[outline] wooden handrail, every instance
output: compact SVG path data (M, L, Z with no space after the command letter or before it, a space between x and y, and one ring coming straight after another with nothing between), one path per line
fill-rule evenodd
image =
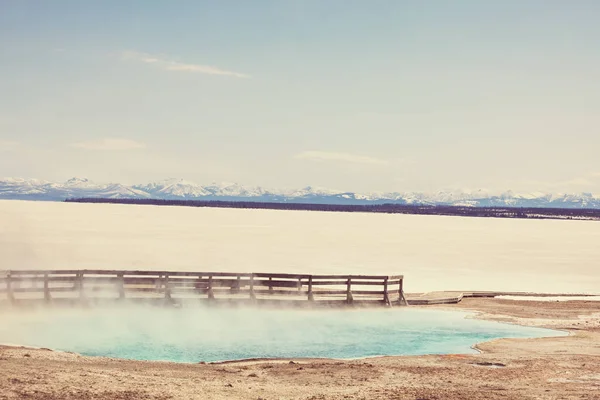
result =
M254 301L259 300L263 301L273 297L301 298L312 302L337 296L347 304L358 302L378 302L386 305L399 304L406 304L403 291L403 275L322 275L275 273L256 273L130 270L115 270L83 269L81 270L9 270L0 275L0 293L6 293L10 302L22 301L14 294L27 293L43 293L43 299L47 302L55 300L53 294L73 292L81 301L94 299L97 292L113 293L116 299L138 299L135 294L152 293L170 302L176 301L172 294L186 294L200 296L209 300L229 300L243 298ZM373 289L355 289L361 286L373 287ZM393 294L397 299L390 299Z

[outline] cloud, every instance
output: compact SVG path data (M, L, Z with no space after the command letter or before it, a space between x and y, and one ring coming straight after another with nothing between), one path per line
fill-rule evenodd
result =
M208 74L213 75L230 76L238 78L249 78L249 75L237 72L226 70L216 67L207 65L183 63L144 53L132 51L126 51L122 53L123 58L149 64L153 64L167 71L173 71Z
M588 186L596 186L598 178L600 178L600 172L593 172L586 175L587 176L576 177L572 179L557 183L560 185L564 185L579 186L583 187Z
M509 185L516 184L532 188L539 188L545 190L554 192L571 188L571 190L582 190L587 187L593 187L598 185L594 181L596 176L600 177L600 174L591 173L584 176L575 177L571 179L556 181L526 180L513 181Z
M578 177L573 179L562 182L559 182L559 185L584 186L595 186L594 182L593 182L586 178L582 177Z
M101 138L103 139L81 142L73 143L68 146L87 150L110 151L116 151L131 150L145 148L146 146L145 144L132 140L128 139L112 138Z
M307 151L295 155L294 158L299 160L320 161L351 163L359 164L380 165L388 165L390 161L372 157L347 153L316 151Z
M18 148L19 144L19 143L15 141L1 140L0 141L0 152L7 152L14 151Z

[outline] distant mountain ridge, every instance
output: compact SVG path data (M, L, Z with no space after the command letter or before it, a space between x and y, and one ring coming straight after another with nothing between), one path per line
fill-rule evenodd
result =
M233 183L202 185L180 179L170 179L162 181L130 186L116 183L98 184L83 178L73 178L61 183L32 179L6 178L0 180L0 199L40 200L45 201L60 201L70 198L81 198L88 197L117 199L122 198L180 200L209 200L310 203L319 204L376 204L449 205L475 207L524 207L555 208L600 208L600 196L589 193L571 194L551 194L538 192L525 194L521 194L510 191L500 194L491 194L485 191L463 192L442 191L435 193L401 192L379 193L363 193L345 192L313 187L307 187L296 190L271 190L260 187L245 186Z

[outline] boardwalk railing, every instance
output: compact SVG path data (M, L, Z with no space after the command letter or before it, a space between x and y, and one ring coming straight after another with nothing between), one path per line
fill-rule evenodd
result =
M5 294L8 301L13 304L33 299L55 302L62 299L83 301L99 299L162 300L169 302L175 302L192 299L203 299L209 301L265 302L272 301L293 301L346 304L378 303L389 306L396 304L407 305L403 289L403 276L322 275L261 273L199 272L115 270L8 270L0 273L0 295Z

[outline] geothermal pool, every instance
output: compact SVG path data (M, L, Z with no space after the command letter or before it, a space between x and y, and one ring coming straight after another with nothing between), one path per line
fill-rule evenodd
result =
M404 274L406 292L424 292L440 290L483 290L570 293L597 293L600 286L597 262L600 256L600 223L585 221L521 220L507 219L258 210L240 210L9 201L0 201L0 269L135 269L240 272L269 272L315 274ZM182 362L214 361L258 357L313 357L352 358L383 355L450 353L470 353L472 344L500 337L534 337L563 335L559 332L467 319L464 313L404 308L373 310L260 310L200 308L165 309L155 308L101 308L93 309L57 309L18 313L0 310L0 343L14 343L98 355L147 360L168 360Z
M297 310L199 307L175 309L154 307L128 306L119 308L65 309L44 309L25 311L7 311L0 326L0 342L49 348L95 356L106 356L140 360L159 360L181 362L219 361L261 357L283 357L287 358L318 357L346 359L386 355L414 355L476 352L471 347L476 343L502 337L527 338L566 335L562 332L472 319L462 312L414 309L322 310Z

